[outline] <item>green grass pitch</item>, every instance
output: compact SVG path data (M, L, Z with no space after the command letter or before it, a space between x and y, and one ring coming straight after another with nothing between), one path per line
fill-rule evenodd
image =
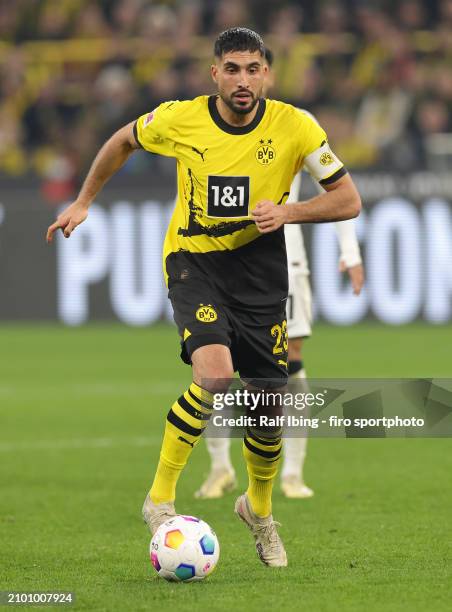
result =
M207 455L203 443L196 449L178 487L178 511L200 516L214 526L223 549L218 568L206 581L192 584L169 584L158 578L148 559L149 538L139 514L155 468L165 416L170 404L189 383L191 371L178 359L178 341L174 327L162 325L147 330L111 325L69 329L57 326L12 325L0 327L0 590L37 591L75 591L77 610L260 610L299 609L311 611L374 610L450 610L451 441L446 439L407 439L373 440L312 439L308 445L306 480L316 491L313 500L288 501L275 488L274 515L282 524L281 534L286 544L290 567L274 570L259 564L250 534L233 514L234 493L218 501L201 502L192 497L207 471ZM351 328L333 328L319 325L306 345L305 364L311 376L439 376L451 376L452 328L417 325L395 328L364 324ZM242 491L246 481L239 440L233 441L233 453Z

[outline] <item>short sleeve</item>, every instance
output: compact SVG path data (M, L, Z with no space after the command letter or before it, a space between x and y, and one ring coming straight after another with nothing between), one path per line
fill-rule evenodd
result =
M174 156L174 144L171 135L171 129L174 119L174 111L178 104L177 100L176 101L164 102L151 112L145 114L139 117L135 123L134 128L134 133L136 141L141 147L150 152L167 156Z
M305 112L301 112L303 119L301 126L301 136L303 151L303 166L315 180L324 185L334 182L346 174L346 170L343 164L332 151L328 142L326 133L317 122L311 114Z

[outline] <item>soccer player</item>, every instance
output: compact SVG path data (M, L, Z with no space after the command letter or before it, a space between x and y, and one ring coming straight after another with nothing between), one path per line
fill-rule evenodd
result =
M177 480L211 415L214 394L226 391L235 370L256 389L283 389L287 379L287 344L285 310L287 295L287 268L283 224L333 221L357 217L362 203L350 176L329 148L325 132L311 119L286 103L261 99L266 71L263 41L258 34L245 28L233 28L221 33L215 43L211 75L218 88L218 95L198 97L191 101L168 101L116 132L99 151L77 198L48 229L47 240L60 228L66 238L88 216L88 208L100 189L138 147L178 159L178 200L166 235L163 254L166 279L182 346L182 359L192 367L193 382L169 409L157 471L143 507L143 517L152 532L176 513L174 505ZM287 556L272 516L272 486L277 472L281 449L281 430L273 427L249 427L245 433L243 451L249 478L248 490L236 500L235 511L252 532L260 560L270 566L287 566ZM326 192L304 203L285 206L292 179L303 165L325 186ZM281 415L281 406L275 406L272 414Z
M302 392L309 392L302 354L303 340L311 336L312 313L311 308L312 299L309 278L309 269L303 237L300 226L287 223L284 229L288 264L289 292L287 304L287 327L289 339L288 352L288 367L289 379L295 386L298 382ZM230 437L206 437L206 443L211 462L210 473L195 494L196 498L211 499L222 497L225 493L236 489L236 477L230 456ZM306 454L307 436L296 437L286 436L283 445L283 459L281 473L281 490L287 498L308 498L313 496L313 490L304 483L303 471ZM348 273L354 293L358 296L364 283L364 274L359 246L353 220L346 220L335 224L340 248L339 266L341 271ZM265 81L264 95L274 87L273 54L270 49L265 48L265 59L268 69ZM302 174L300 171L293 180L287 203L299 201ZM306 110L301 110L313 118ZM319 186L320 193L324 190Z

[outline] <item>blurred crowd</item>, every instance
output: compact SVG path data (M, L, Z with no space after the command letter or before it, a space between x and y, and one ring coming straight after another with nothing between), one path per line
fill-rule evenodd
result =
M450 154L452 95L452 0L410 0L388 1L340 0L276 2L269 0L96 0L0 0L0 177L41 176L53 185L48 197L65 198L76 185L101 143L117 128L155 107L161 100L190 98L214 91L209 72L213 42L219 32L231 26L244 25L258 30L275 56L276 86L270 96L310 109L326 129L336 152L350 168L407 171L425 168L435 169L444 154ZM125 173L138 174L154 162L146 153L127 165Z

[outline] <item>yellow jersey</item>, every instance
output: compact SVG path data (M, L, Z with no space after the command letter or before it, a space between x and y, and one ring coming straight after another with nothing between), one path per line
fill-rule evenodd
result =
M325 132L311 117L292 106L279 101L260 99L254 119L246 126L231 126L223 120L217 109L216 96L201 96L192 100L164 102L151 112L140 117L134 125L136 141L147 151L176 158L178 195L173 215L166 234L163 256L165 277L169 286L191 276L202 277L221 291L226 300L244 306L261 307L285 298L287 291L287 268L283 229L261 236L251 218L252 209L262 200L270 200L279 205L285 205L293 178L304 165L322 183L335 181L345 173L343 166L330 150Z

